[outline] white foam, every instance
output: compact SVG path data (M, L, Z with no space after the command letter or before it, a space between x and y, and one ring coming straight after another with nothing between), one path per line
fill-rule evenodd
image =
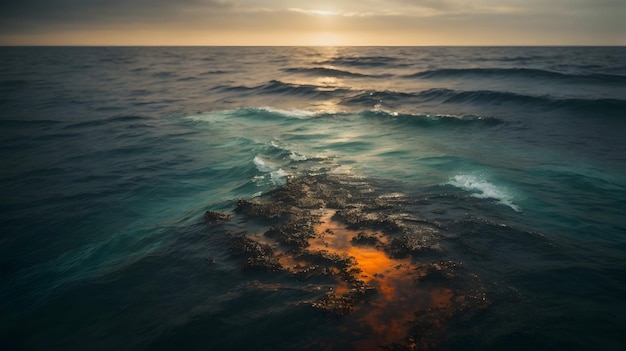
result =
M283 147L275 140L271 140L270 142L270 146L275 147L273 148L283 149Z
M270 178L272 182L275 185L282 185L286 183L286 178L288 175L287 171L286 173L282 168L279 168L279 169L270 173Z
M243 108L224 110L213 111L209 112L186 116L184 118L194 121L209 122L217 122L229 117L235 116L242 113L253 111L262 111L280 115L284 117L300 119L306 119L318 116L322 112L317 112L300 109L281 109L270 107L260 107L258 108Z
M269 107L261 107L257 109L260 110L281 115L286 117L290 117L294 118L303 119L314 117L318 115L318 113L312 111L300 109L290 109L288 110Z
M499 187L482 179L480 179L473 175L469 175L461 174L462 175L457 175L447 183L454 186L473 193L473 196L479 198L488 198L498 200L498 202L511 208L517 212L521 212L521 208L513 203L513 198L504 187Z
M265 173L267 173L275 170L276 168L269 164L258 156L254 156L256 157L253 159L253 163L254 163L258 171Z
M185 119L191 120L197 122L217 122L222 121L229 116L233 114L236 110L223 110L219 111L215 111L193 115L186 116Z
M289 156L292 161L304 161L308 159L306 156L294 151L291 151L290 156Z
M329 172L332 174L339 174L343 175L350 174L352 171L352 167L344 165L341 165L334 168Z
M269 174L269 178L274 185L281 185L286 183L286 178L289 174L283 170L283 169L264 160L258 155L252 160L258 171L264 173ZM253 179L254 182L258 184L258 180L265 179L266 176L255 176Z

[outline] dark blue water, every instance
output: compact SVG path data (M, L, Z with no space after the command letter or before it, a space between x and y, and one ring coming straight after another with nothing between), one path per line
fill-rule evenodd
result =
M285 183L288 177L328 173L374 181L388 193L403 193L425 204L418 216L447 225L455 238L441 238L447 257L461 263L486 284L491 305L477 317L451 327L442 348L476 350L625 349L626 320L626 48L610 48L444 48L70 48L0 48L0 348L12 350L154 349L316 349L342 327L341 322L322 322L297 306L316 296L303 282L243 271L229 251L225 237L211 232L201 218L205 210L233 211L236 199L257 197Z

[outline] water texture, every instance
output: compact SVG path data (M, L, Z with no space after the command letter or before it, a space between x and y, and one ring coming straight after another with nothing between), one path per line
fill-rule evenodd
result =
M405 47L306 48L290 47L129 48L87 47L4 47L0 51L0 350L58 350L259 349L342 349L349 346L331 343L338 330L348 335L346 319L328 320L300 307L315 298L330 285L243 269L240 260L232 254L227 235L201 218L206 210L233 213L238 199L260 199L292 179L327 174L369 184L377 197L404 199L402 213L441 229L434 237L442 251L428 259L454 261L483 283L490 306L464 319L462 315L449 323L442 341L428 348L463 350L620 350L626 348L626 259L626 49L622 47L491 47L487 48ZM243 231L254 232L254 223L236 223Z

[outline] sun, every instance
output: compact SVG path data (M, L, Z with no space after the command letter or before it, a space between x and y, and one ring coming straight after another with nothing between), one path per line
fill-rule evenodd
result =
M316 46L338 46L345 45L345 40L340 34L332 32L317 32L310 35L307 41L309 45Z
M312 14L326 16L335 16L339 15L339 13L331 11L323 10L310 10L309 12Z
M329 16L338 16L342 14L339 12L332 11L326 10L312 9L290 8L289 7L288 11L300 13L308 15Z

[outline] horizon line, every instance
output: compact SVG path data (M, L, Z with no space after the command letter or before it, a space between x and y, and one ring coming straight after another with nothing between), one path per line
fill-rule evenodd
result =
M606 45L590 44L562 45L556 44L539 44L535 45L531 44L517 44L475 45L471 44L461 45L150 45L152 44L120 45L115 44L107 45L73 44L28 45L28 44L23 45L17 44L16 45L8 44L4 45L0 43L0 47L626 47L626 44L617 45L605 44Z

